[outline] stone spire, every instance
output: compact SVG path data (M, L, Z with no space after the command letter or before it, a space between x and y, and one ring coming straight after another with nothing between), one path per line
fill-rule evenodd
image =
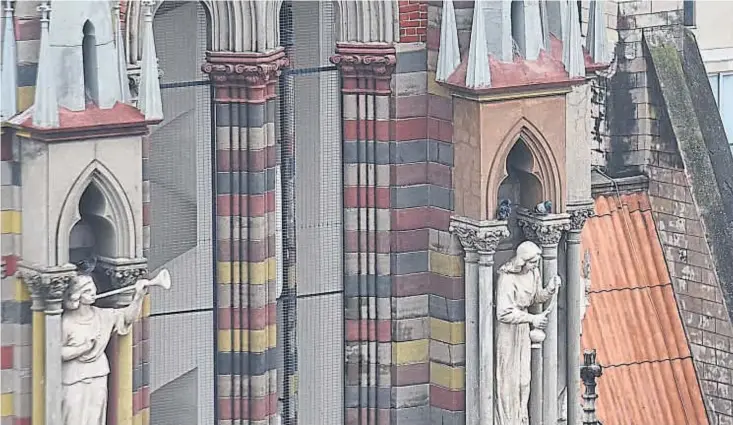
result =
M579 14L578 8L575 1L571 1L566 9L566 23L564 32L566 36L563 37L563 63L570 77L575 78L585 75L585 62L582 47L581 32Z
M41 13L41 27L40 48L34 105L33 118L33 126L50 128L59 126L59 119L56 86L56 82L54 76L56 69L49 43L49 30L50 14L51 8L48 1L44 1L38 8Z
M609 61L608 54L608 43L605 25L605 3L601 0L591 0L589 7L589 16L588 31L586 43L588 51L594 63L605 63Z
M511 10L512 0L492 0L481 3L481 8L484 13L484 25L487 42L488 53L497 60L504 62L513 62L514 54L512 36Z
M476 0L474 4L474 9L471 38L467 65L466 80L465 85L470 88L490 87L491 83L491 75L489 66L486 36L486 31L484 23L483 0Z
M16 43L14 29L13 8L10 0L7 0L4 12L4 29L2 49L2 68L0 72L0 94L2 101L0 101L0 121L4 121L15 115L17 111L17 79L16 56Z
M460 61L460 57L457 28L454 8L452 0L444 0L443 5L441 27L440 45L437 64L436 77L436 81L446 81L459 65Z
M543 29L540 8L540 0L523 0L519 5L520 11L517 15L516 19L511 23L516 26L516 30L512 30L515 35L515 38L521 52L526 60L536 60L541 50L544 49Z
M131 102L131 97L127 74L127 64L125 52L124 39L122 35L121 14L121 2L118 0L114 3L113 9L113 13L115 29L115 45L117 50L120 93L120 102L128 104Z
M141 73L138 104L138 108L145 116L146 120L158 120L163 119L163 112L158 70L157 56L155 49L153 30L153 10L154 0L146 0L142 3L144 8L143 50L141 62Z

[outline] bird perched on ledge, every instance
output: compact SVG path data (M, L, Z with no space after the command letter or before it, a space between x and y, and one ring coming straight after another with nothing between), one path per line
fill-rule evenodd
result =
M552 212L552 202L548 200L545 201L540 203L536 205L533 211L536 214L540 215L544 215L551 214Z
M507 220L511 214L511 199L502 199L497 209L496 218L499 220Z

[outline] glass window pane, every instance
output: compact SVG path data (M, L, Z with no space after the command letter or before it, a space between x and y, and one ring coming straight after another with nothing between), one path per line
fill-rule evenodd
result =
M718 100L719 89L718 82L719 78L718 74L713 74L708 76L711 88L712 89L716 104L720 105L719 104L719 98Z
M729 138L733 137L733 75L725 75L720 78L719 108L724 127Z

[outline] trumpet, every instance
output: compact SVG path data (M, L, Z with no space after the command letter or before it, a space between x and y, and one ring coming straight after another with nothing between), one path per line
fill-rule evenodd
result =
M162 288L166 290L170 289L171 285L170 275L168 270L164 269L156 275L153 279L147 280L142 287L147 288L153 286L157 286ZM95 300L135 290L137 286L129 286L102 293L95 296Z

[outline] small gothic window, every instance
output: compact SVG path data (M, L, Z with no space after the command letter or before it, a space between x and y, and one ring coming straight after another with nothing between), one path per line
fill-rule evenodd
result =
M507 176L501 184L498 191L498 205L504 200L510 200L513 206L519 206L531 209L538 203L542 201L542 191L541 184L538 179L532 172L534 165L534 158L524 142L520 138L510 151L506 163Z
M683 22L685 26L695 26L695 5L693 0L683 0Z
M83 27L82 53L85 99L87 103L91 102L97 104L98 102L98 67L96 51L96 44L95 30L93 24L87 20Z

